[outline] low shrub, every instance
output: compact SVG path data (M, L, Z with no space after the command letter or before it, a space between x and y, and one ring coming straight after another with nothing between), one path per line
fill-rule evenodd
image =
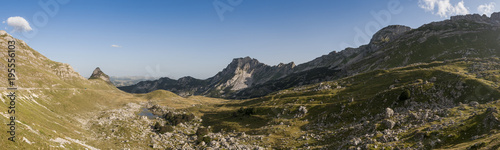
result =
M407 89L405 90L400 94L399 99L401 101L407 100L407 99L411 98L411 95L410 90Z
M194 119L194 115L192 114L178 114L168 113L164 115L164 119L168 122L169 125L171 125L175 126L181 123L189 122L190 121Z
M200 137L207 135L209 132L207 128L201 127L197 129L196 134L199 138Z
M242 107L235 112L232 113L233 117L251 116L252 115L256 113L256 109L252 107L248 108L244 108Z
M164 125L166 126L161 126L158 132L162 134L166 133L167 132L173 132L174 130L172 126L170 125Z

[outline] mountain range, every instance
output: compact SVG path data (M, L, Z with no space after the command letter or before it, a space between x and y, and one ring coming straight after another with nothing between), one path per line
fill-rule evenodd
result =
M292 87L328 81L370 71L405 66L410 64L445 60L450 59L474 57L499 56L498 46L500 19L500 13L493 13L491 17L475 14L460 16L454 16L447 20L426 24L416 29L400 25L392 25L384 28L374 34L370 42L357 48L347 48L339 52L334 51L310 61L296 66L293 62L274 66L269 66L249 57L235 59L224 69L214 76L207 79L196 79L188 76L176 80L166 77L153 81L143 81L134 85L118 87L119 89L131 93L145 93L160 89L171 91L182 96L195 95L201 95L224 98L239 99L259 97L274 92Z

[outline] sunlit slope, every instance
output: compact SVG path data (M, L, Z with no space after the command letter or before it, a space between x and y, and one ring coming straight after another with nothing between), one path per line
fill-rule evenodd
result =
M485 147L492 147L500 143L495 142L500 137L496 133L499 128L498 115L494 110L500 108L496 101L500 99L499 83L500 63L498 58L486 59L461 59L420 64L386 70L378 70L337 80L283 90L264 97L240 102L240 103L221 105L221 109L206 113L203 119L205 124L213 126L215 130L242 131L252 134L259 134L268 135L268 144L273 144L277 148L311 147L316 148L325 147L346 149L351 148L381 148L386 147L393 148L397 147L430 148L466 148L477 143L484 142ZM241 108L255 110L247 115L238 113ZM402 98L404 92L408 90L408 98Z

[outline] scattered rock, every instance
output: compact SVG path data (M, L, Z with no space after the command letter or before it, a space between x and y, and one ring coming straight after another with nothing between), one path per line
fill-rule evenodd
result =
M388 118L392 117L394 115L394 111L390 108L386 108L385 111L385 117Z
M475 101L471 101L469 104L469 106L477 108L475 107L479 106L479 103Z

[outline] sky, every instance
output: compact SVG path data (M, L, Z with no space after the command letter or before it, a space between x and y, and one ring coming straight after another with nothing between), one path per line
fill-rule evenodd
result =
M293 62L300 64L334 51L340 51L348 47L357 47L367 43L375 32L388 25L404 25L415 28L427 23L444 20L454 15L477 13L489 15L500 10L500 0L353 0L345 1L323 0L197 0L124 0L117 1L107 0L52 0L8 1L4 0L0 12L0 30L5 30L16 38L23 40L34 49L50 59L69 64L84 77L89 77L94 69L99 66L109 76L145 76L178 78L188 76L203 79L213 76L227 66L235 58L249 56L269 65Z

